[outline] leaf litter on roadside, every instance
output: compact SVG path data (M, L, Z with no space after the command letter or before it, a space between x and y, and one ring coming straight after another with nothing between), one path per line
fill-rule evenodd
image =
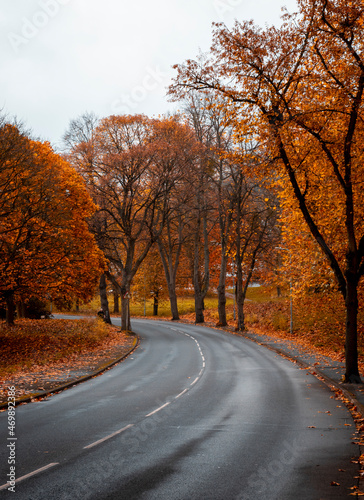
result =
M133 342L133 337L112 326L106 324L98 319L63 320L59 319L45 320L17 320L14 327L7 327L4 323L0 323L0 343L2 354L0 364L0 380L2 388L0 392L0 402L6 401L6 387L13 384L16 388L16 393L18 397L70 381L92 371L96 370L110 360L120 357L131 349Z

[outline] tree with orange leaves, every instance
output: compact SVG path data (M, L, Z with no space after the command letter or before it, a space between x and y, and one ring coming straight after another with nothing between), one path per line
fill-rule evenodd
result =
M269 172L275 168L290 186L291 193L312 236L328 261L333 276L345 302L346 312L346 340L345 344L346 366L345 381L359 383L357 340L358 284L364 273L364 231L361 205L363 145L364 37L364 7L361 0L298 0L299 12L293 15L286 14L281 28L269 27L262 30L251 22L237 23L232 30L221 24L215 25L211 58L203 61L188 61L179 67L175 85L171 89L171 93L180 97L188 88L221 92L233 105L232 117L236 120L237 130L248 128L264 140L270 152ZM326 221L332 224L333 217L338 230L336 235L329 230Z
M4 122L0 129L0 186L2 195L0 205L0 299L7 307L7 323L12 324L14 320L14 307L16 302L25 301L32 297L45 298L69 297L86 299L91 297L101 268L104 264L102 255L88 229L86 219L92 215L95 207L85 188L81 177L58 155L54 153L49 144L31 140L14 125Z

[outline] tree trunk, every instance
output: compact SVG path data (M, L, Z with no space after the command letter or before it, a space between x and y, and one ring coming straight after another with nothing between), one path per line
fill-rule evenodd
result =
M197 230L195 235L194 248L193 275L193 282L195 297L195 314L196 316L195 323L204 323L204 299L206 296L209 286L209 252L207 224L207 216L205 211L201 219L200 213L197 222ZM200 231L201 223L202 221L203 249L203 264L204 270L203 277L200 276L200 257L199 253L200 237Z
M125 294L125 296L122 296L121 302L122 316L122 320L121 329L124 331L131 331L130 312L129 302L129 298L128 294Z
M361 383L358 367L357 335L358 297L356 280L354 276L347 276L347 290L345 302L346 308L346 338L345 347L346 365L345 382L350 383Z
M10 292L6 294L6 321L7 325L12 326L14 325L15 317L15 311L14 296L12 292Z
M237 293L237 320L238 318L237 329L239 331L245 331L245 316L244 312L245 294L240 292L241 293Z
M204 323L204 315L203 310L204 312L204 297L200 294L195 293L195 320L196 324L200 323Z
M179 242L178 247L176 252L175 263L173 267L173 255L172 250L173 249L169 248L169 252L167 252L160 238L158 241L158 246L164 270L167 283L171 312L172 316L172 320L180 320L179 315L177 299L176 290L176 279L177 271L179 264L179 256L181 251L182 245L182 236L180 231L179 236Z
M245 331L245 321L244 306L248 284L249 284L251 273L249 273L247 279L245 283L243 283L243 279L242 260L241 255L237 254L236 257L236 292L237 314L237 320L238 318L237 327L237 331ZM252 268L253 270L255 261L253 258Z
M226 275L227 263L226 252L224 251L221 257L221 264L219 280L219 284L217 289L218 295L218 308L219 322L219 326L227 326L226 311Z
M245 317L244 312L245 292L245 288L243 285L243 281L242 264L241 257L238 253L236 256L236 293L237 315L237 331L245 331Z
M111 324L111 320L110 317L108 300L107 295L106 275L103 273L100 278L99 287L100 296L101 304L101 308L103 312L104 321L107 323Z
M119 305L119 295L115 290L113 294L114 300L114 313L118 313L120 312Z
M238 314L238 331L246 331L245 322L244 306L248 288L252 278L253 272L255 268L256 256L260 247L260 242L259 245L254 249L250 264L249 270L244 284L243 281L242 264L242 260L239 256L237 259L237 283L236 294Z
M154 316L158 316L158 310L159 302L158 297L159 293L157 291L154 295L153 300L153 314Z
M172 320L176 321L180 319L179 316L178 306L177 299L177 295L175 289L175 285L173 284L169 284L168 287L169 296L171 312L172 316Z
M21 300L17 305L16 309L18 318L25 318L25 304L23 300Z

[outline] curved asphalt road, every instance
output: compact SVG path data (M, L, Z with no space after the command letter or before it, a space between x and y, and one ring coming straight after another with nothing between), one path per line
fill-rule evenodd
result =
M44 401L16 407L16 476L21 479L16 485L16 494L1 489L0 497L33 500L104 500L108 499L189 500L308 500L353 498L348 488L354 485L357 466L351 462L352 456L359 456L359 448L351 443L355 427L348 411L320 381L272 352L240 337L199 326L151 321L133 320L133 328L141 337L140 347L126 360L102 375ZM0 453L1 486L7 481L9 449L6 412L0 415L1 444Z

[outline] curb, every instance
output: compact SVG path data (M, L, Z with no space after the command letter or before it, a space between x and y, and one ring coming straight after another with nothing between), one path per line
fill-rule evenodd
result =
M123 360L131 354L138 346L140 342L139 336L133 333L134 337L133 345L129 352L118 358L109 363L96 371L82 377L66 383L49 390L42 391L21 397L15 400L15 406L25 403L31 402L35 399L41 399L52 394L52 395L60 392L71 387L79 384L90 379L99 375ZM0 404L0 411L8 408L8 403L6 402Z

